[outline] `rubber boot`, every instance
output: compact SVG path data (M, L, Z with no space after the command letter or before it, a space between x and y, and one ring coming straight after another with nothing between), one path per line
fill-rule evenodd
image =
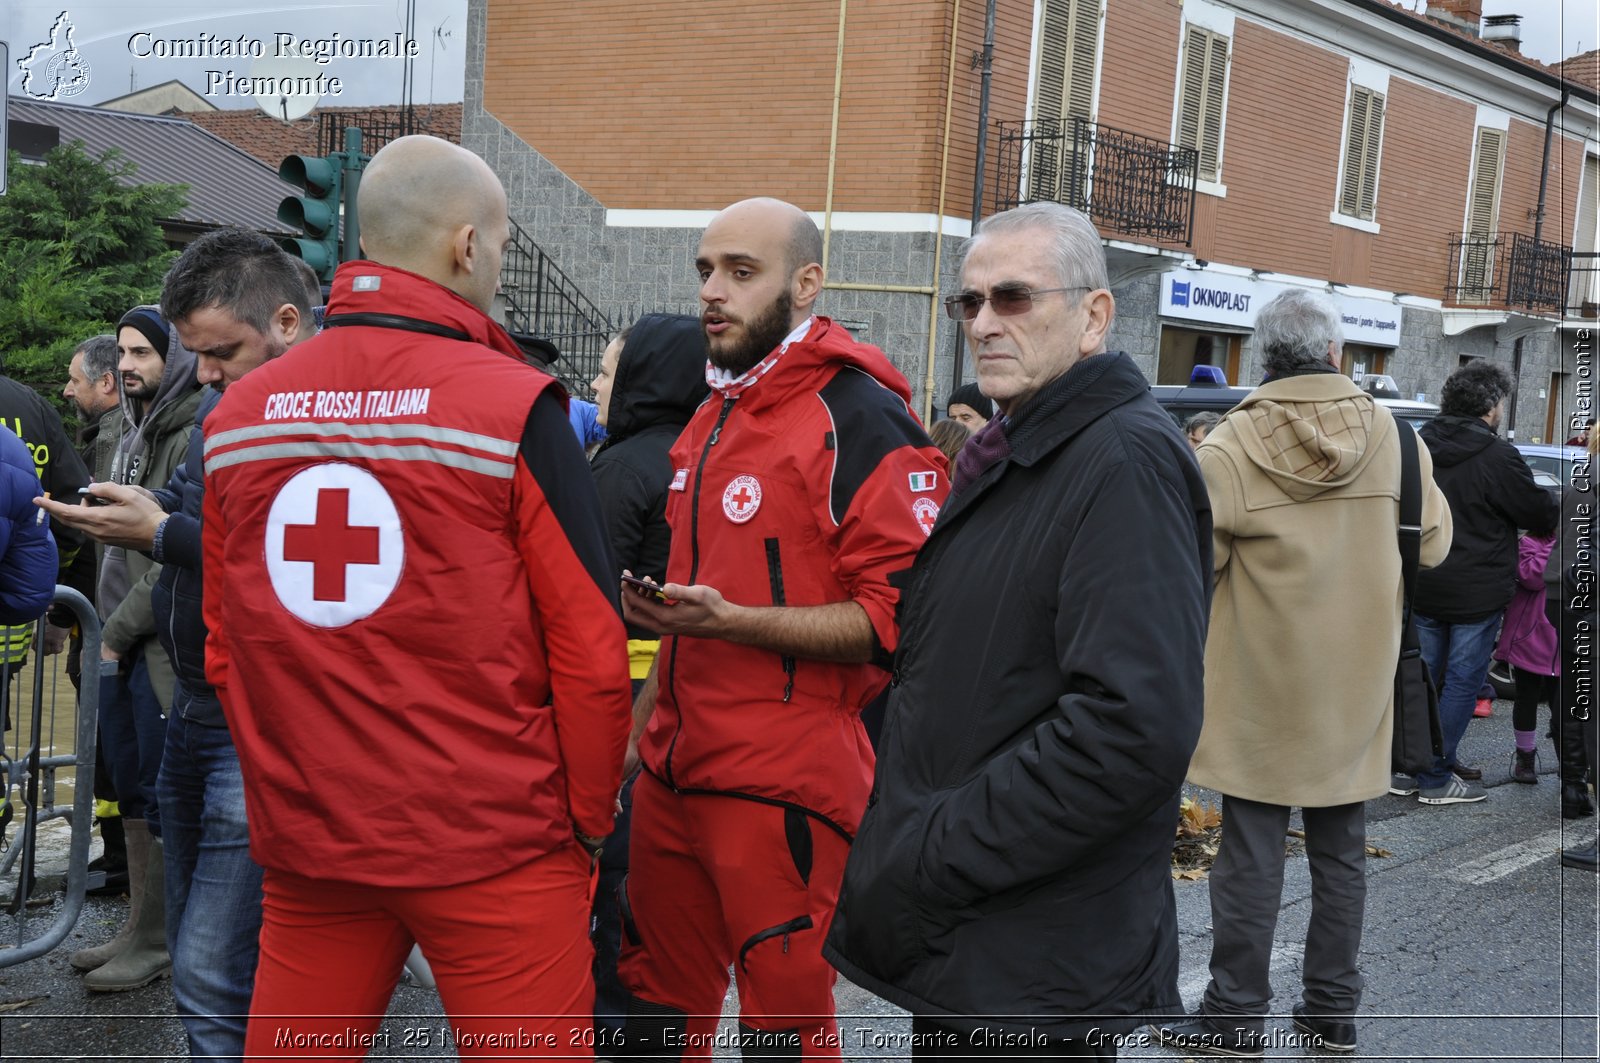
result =
M1567 719L1562 721L1559 736L1561 788L1561 816L1567 820L1594 815L1594 805L1588 791L1587 780L1588 763L1583 744L1582 729L1578 721Z
M129 819L122 822L128 864L130 900L127 919L116 935L108 943L74 952L68 960L78 971L93 971L113 959L128 944L144 906L146 877L145 870L149 862L151 838L146 821ZM153 903L164 908L164 899L158 895Z
M116 896L130 890L130 882L123 819L119 816L103 816L98 820L103 843L103 854L88 864L89 872L104 871L105 881L100 887L86 891L91 895L104 896Z
M110 961L85 976L84 984L87 989L97 992L118 992L136 989L170 973L171 959L166 946L165 923L164 862L160 840L150 836L145 830L147 840L144 873L143 903L133 924L132 934L124 948Z

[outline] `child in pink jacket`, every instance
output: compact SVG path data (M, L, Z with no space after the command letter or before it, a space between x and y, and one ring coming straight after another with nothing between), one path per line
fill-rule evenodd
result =
M1555 533L1545 536L1523 535L1519 544L1518 586L1506 611L1494 658L1511 665L1515 686L1513 720L1515 743L1512 777L1519 783L1536 784L1535 756L1539 702L1549 704L1553 717L1559 712L1560 656L1557 629L1560 601L1548 597L1544 571L1555 540Z

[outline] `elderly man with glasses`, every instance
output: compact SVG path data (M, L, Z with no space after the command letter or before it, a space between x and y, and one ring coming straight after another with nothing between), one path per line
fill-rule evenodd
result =
M913 1011L913 1058L950 1056L1115 1058L1117 1041L1151 1016L1179 1011L1177 930L1169 867L1181 785L1201 725L1202 665L1211 572L1211 517L1205 489L1189 444L1149 394L1147 381L1126 355L1105 350L1114 311L1099 234L1081 213L1041 202L993 216L965 248L960 293L945 302L966 333L981 389L1001 411L960 454L951 495L912 571L874 792L854 846L825 954L849 979Z

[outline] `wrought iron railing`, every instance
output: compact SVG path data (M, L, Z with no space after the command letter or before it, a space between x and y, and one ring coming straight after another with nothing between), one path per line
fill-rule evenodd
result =
M1445 288L1446 302L1452 305L1523 309L1559 313L1567 306L1573 254L1568 246L1533 240L1522 233L1456 233L1451 235L1449 271Z
M407 135L422 133L459 143L460 135L459 126L450 128L436 116L439 112L432 108L420 109L402 106L362 110L336 111L318 111L317 142L325 154L344 150L344 127L355 126L363 130L363 150L370 155L391 141Z
M1570 278L1564 316L1569 318L1600 319L1600 252L1573 252L1570 256Z
M512 242L503 259L500 292L506 303L506 326L511 332L528 334L552 343L560 353L560 359L549 368L577 394L586 396L613 330L611 319L595 305L513 219L511 223Z
M996 212L1034 201L1057 201L1082 211L1102 229L1117 234L1188 246L1191 242L1199 152L1079 118L1047 122L997 123L999 173L994 201Z

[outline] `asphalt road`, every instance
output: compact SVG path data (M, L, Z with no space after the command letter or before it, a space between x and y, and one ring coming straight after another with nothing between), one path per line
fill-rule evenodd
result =
M1491 797L1481 804L1435 808L1387 795L1369 805L1369 842L1391 855L1369 859L1368 913L1362 961L1367 984L1360 1021L1358 1058L1369 1060L1596 1060L1600 1053L1597 1037L1600 876L1559 867L1558 849L1593 838L1596 820L1562 821L1548 740L1541 749L1543 774L1537 787L1510 783L1510 704L1498 701L1494 718L1474 722L1463 745L1464 760L1483 765ZM184 1058L185 1046L166 981L132 993L104 996L87 993L65 959L71 949L102 941L116 926L120 902L92 898L69 941L44 958L0 970L0 1056L8 1060ZM1273 970L1275 1045L1268 1058L1302 1059L1310 1054L1294 1041L1287 1013L1297 1000L1300 946L1309 912L1309 880L1305 858L1291 842ZM856 987L841 982L837 994L846 1059L905 1057L906 1013ZM385 1028L390 1046L370 1058L455 1058L440 1051L438 1032L447 1026L435 993L402 985L395 993ZM1205 987L1209 943L1208 883L1175 882L1182 941L1181 989L1191 1006ZM1122 1058L1184 1058L1152 1044L1124 1044ZM16 938L13 926L0 914L0 943ZM402 1045L428 1030L430 1045ZM49 921L48 908L31 916L40 926Z

